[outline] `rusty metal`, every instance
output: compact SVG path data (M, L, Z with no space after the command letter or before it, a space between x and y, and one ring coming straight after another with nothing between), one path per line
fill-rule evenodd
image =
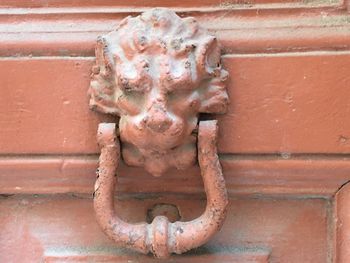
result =
M211 35L197 24L195 20L189 17L182 19L173 12L166 9L153 9L137 17L129 17L123 20L117 29L98 39L96 50L96 64L93 68L90 89L90 107L99 111L120 116L119 127L123 158L126 163L133 166L142 166L153 175L159 176L172 166L178 169L185 169L195 164L196 160L196 136L193 132L198 127L198 113L224 113L227 107L228 99L225 87L225 83L228 73L221 68L220 49L216 37Z
M199 125L198 142L198 158L205 189L207 196L207 205L205 211L200 217L188 222L182 222L178 221L174 223L169 222L167 218L163 216L156 216L151 224L144 223L132 224L123 221L119 218L114 210L114 193L117 180L116 173L120 157L120 144L115 132L115 124L111 123L103 123L99 125L98 138L98 142L101 148L100 163L98 174L98 178L95 185L94 204L97 219L104 232L119 245L126 247L131 248L143 253L153 252L156 257L163 258L167 257L171 253L175 253L180 254L205 243L221 228L226 215L226 209L228 202L227 194L225 184L217 154L216 144L217 136L217 121L201 121Z
M98 140L101 150L98 178L96 182L94 204L97 219L104 232L118 244L145 253L152 252L156 257L165 258L171 253L179 254L204 244L220 229L226 215L227 195L221 168L216 151L217 121L206 121L198 122L199 113L225 113L228 101L225 85L228 73L221 67L220 47L215 36L211 35L191 17L182 19L169 9L153 9L135 17L128 17L122 21L116 30L98 39L96 50L96 64L92 70L92 78L89 91L91 109L120 116L118 130L113 123L104 123L99 125ZM115 176L121 154L127 165L141 166L154 176L160 176L170 168L185 169L195 164L198 157L207 197L207 208L201 217L189 222L169 222L165 216L156 216L151 223L130 224L119 219L114 209L114 190L116 182Z

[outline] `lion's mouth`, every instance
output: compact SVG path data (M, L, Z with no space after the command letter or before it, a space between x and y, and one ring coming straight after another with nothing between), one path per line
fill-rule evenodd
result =
M177 147L172 148L167 150L157 150L149 148L145 149L140 148L134 145L127 143L122 143L122 155L124 162L128 165L133 166L144 167L146 171L155 176L160 176L168 170L173 167L179 170L184 170L195 164L196 160L196 138L190 137L186 142Z
M171 122L170 127L168 123L158 123L157 129L150 129L143 121L137 122L126 122L120 124L120 136L122 141L132 144L136 147L142 149L150 149L153 151L166 151L172 149L181 145L185 142L187 137L191 136L197 124L188 123L181 120Z

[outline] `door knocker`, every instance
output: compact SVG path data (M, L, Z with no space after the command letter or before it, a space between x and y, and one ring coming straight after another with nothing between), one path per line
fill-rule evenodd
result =
M210 239L221 227L225 218L228 201L225 183L217 154L216 142L217 138L217 120L198 121L199 113L225 113L229 99L224 85L229 74L221 67L221 51L216 38L198 25L194 17L181 18L169 9L158 8L147 11L136 17L126 17L115 30L98 39L96 49L96 63L92 70L92 78L89 91L91 108L102 112L120 116L118 127L115 123L103 123L99 125L97 138L101 151L97 180L95 186L94 205L97 221L105 233L119 245L145 253L153 253L156 257L165 258L172 253L179 254L202 245ZM179 221L172 223L164 216L156 216L152 223L130 224L121 220L114 209L114 194L116 182L116 172L121 154L127 165L144 167L151 175L160 176L170 168L185 169L196 164L198 158L207 198L206 211L198 218L188 222Z

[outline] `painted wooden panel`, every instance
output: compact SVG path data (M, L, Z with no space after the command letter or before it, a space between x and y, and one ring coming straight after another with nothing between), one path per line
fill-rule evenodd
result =
M328 54L322 53L278 55L257 55L229 56L225 58L224 63L231 75L230 90L231 105L227 114L219 118L222 125L221 134L224 139L219 141L219 148L221 152L250 153L269 152L306 153L350 153L350 123L348 119L350 112L349 94L350 76L349 72L350 62L350 54Z
M193 260L205 259L209 262L238 262L242 263L263 262L277 263L281 262L298 263L302 262L315 263L326 263L331 252L327 236L331 230L329 223L330 217L330 207L326 199L302 199L288 200L275 198L269 199L239 199L235 198L230 201L229 213L222 230L205 246L186 255L172 258L173 262L182 262L181 258ZM143 256L117 247L104 235L95 221L91 198L82 196L76 197L66 195L46 196L17 196L3 198L0 203L0 262L38 262L46 258L47 262L56 262L65 257L76 263L90 258L90 263L95 259L109 259L114 257L119 262L160 262L148 256ZM174 203L179 209L183 220L189 220L199 215L205 206L205 200L199 199L190 199L185 196L178 195L173 198L159 197L145 197L118 201L116 208L121 217L131 222L144 221L148 209L158 203ZM222 258L224 254L226 258L222 261L210 261Z
M173 256L170 262L225 262L255 263L303 262L349 262L349 189L350 124L349 119L350 51L349 0L325 0L305 1L301 0L203 1L166 1L160 5L174 8L182 16L195 16L203 26L216 34L223 46L223 62L230 73L229 90L231 102L227 116L220 116L220 157L230 198L230 208L224 228L206 245L183 256ZM0 262L155 262L151 256L144 256L116 247L102 232L95 222L91 197L97 164L96 128L99 122L117 120L89 111L87 93L96 37L115 28L116 24L127 15L135 15L145 9L159 5L160 1L82 1L51 0L45 1L3 0L0 6ZM122 164L118 172L117 210L123 219L133 222L144 221L150 208L159 203L176 204L184 221L197 217L205 207L202 182L197 167L182 172L171 171L160 178L153 178L142 169L127 167Z
M100 1L94 0L90 0L86 1L82 0L74 1L59 0L39 1L33 1L17 0L13 1L9 0L3 0L0 5L0 7L65 7L106 6L129 7L133 6L142 7L160 7L158 6L167 7L208 7L213 8L217 7L228 8L232 8L236 6L250 6L256 4L265 4L288 3L315 5L330 5L341 4L342 0L329 1L327 0L310 0L306 1L300 0L245 0L247 1L237 0L224 1L216 0L205 0L207 1L195 0L187 1L183 0L179 1L165 0L160 1L148 0L133 0L132 2L107 0Z
M259 8L258 12L254 10L221 10L217 11L210 9L199 12L191 11L177 12L182 16L194 16L201 25L217 35L222 45L224 54L293 52L308 51L337 51L350 49L350 27L345 10L317 12L307 15L305 10L293 11L287 9L270 11ZM117 24L128 15L137 16L141 10L130 9L126 10L118 8L114 9L105 7L103 8L47 9L43 8L21 9L0 9L0 56L94 56L94 47L98 36L115 29Z
M334 207L334 223L333 223L335 231L335 236L334 240L335 252L334 262L339 263L348 263L350 256L350 196L350 184L348 183L342 186L339 190L335 196Z
M224 153L350 153L350 124L347 120L350 113L349 92L350 76L348 72L350 65L350 55L346 53L326 53L312 52L303 54L254 55L224 56L224 63L231 77L228 89L231 100L228 113L220 118L220 127L219 152ZM101 116L89 110L87 92L93 58L46 58L12 58L0 60L0 83L1 87L0 106L1 121L0 140L0 153L5 154L75 154L80 153L89 154L98 152L95 136L98 122L112 120L105 116Z
M288 196L295 195L332 197L342 185L349 180L350 162L348 158L322 158L318 156L293 159L285 159L272 156L259 158L255 156L237 157L222 156L221 161L228 191L231 197L245 195L251 196L270 195L284 195ZM87 193L92 194L97 168L97 156L29 156L27 157L6 157L0 158L0 193L9 194L42 194L65 193ZM170 194L180 193L187 194L202 194L204 190L202 181L198 167L183 171L172 170L161 177L155 178L140 168L127 167L121 163L118 173L118 194L153 194L157 193Z

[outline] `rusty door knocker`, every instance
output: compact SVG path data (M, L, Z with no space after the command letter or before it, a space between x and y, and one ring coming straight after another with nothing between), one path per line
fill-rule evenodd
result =
M97 219L104 232L119 245L145 253L152 252L156 257L165 258L171 253L179 254L201 245L208 241L221 227L225 218L228 199L223 176L217 153L216 143L217 137L217 120L197 122L199 113L225 113L229 99L224 85L228 74L221 66L221 52L216 38L198 25L194 18L181 18L168 9L158 8L147 11L136 17L126 17L114 31L98 39L96 49L96 64L92 70L92 78L89 91L91 108L102 112L120 116L117 133L115 123L103 123L98 126L98 140L101 150L97 180L95 185L94 204ZM121 154L126 164L134 166L141 166L154 176L160 176L170 168L185 169L195 164L198 158L207 198L206 211L198 218L188 222L169 222L166 217L156 216L152 223L130 224L121 220L114 210L114 193L117 180L115 176Z

